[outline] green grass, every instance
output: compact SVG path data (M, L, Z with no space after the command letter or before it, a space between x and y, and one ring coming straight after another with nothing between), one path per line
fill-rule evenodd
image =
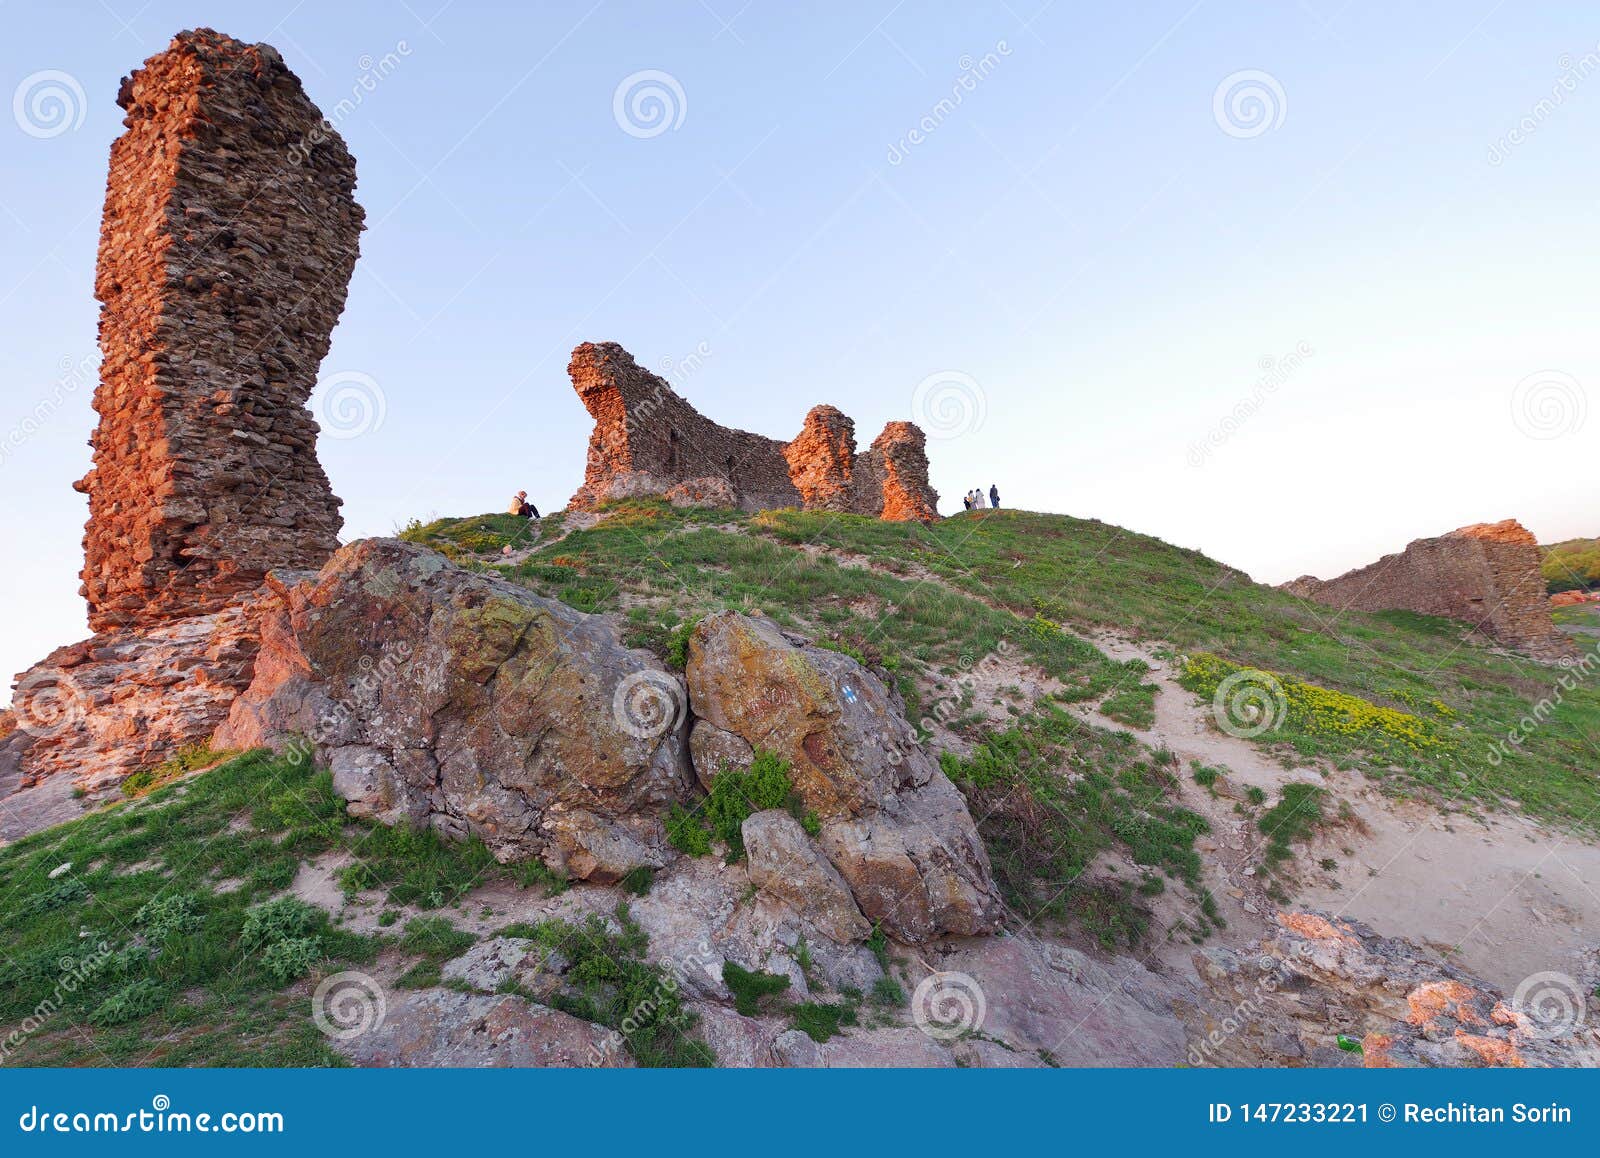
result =
M1269 868L1278 868L1293 857L1295 844L1305 842L1326 820L1323 809L1329 793L1319 786L1302 781L1285 785L1276 804L1259 817L1258 826L1265 837L1264 859Z
M967 797L1008 904L1026 917L1054 916L1073 919L1101 942L1137 941L1149 924L1131 891L1081 879L1096 857L1110 848L1121 848L1135 864L1149 867L1198 890L1202 865L1193 841L1209 829L1203 817L1173 802L1177 781L1171 768L1129 734L1098 729L1048 705L1007 731L990 736L965 760L947 752L940 763Z
M286 991L307 975L371 964L382 942L333 926L325 911L281 894L305 862L325 854L343 854L400 903L448 903L479 880L513 877L475 845L446 845L428 834L349 821L327 773L262 751L245 754L179 783L154 787L144 798L108 807L0 850L0 941L0 1039L41 1009L54 1010L8 1059L14 1064L283 1065L343 1064L311 1023L309 1000ZM403 949L418 953L419 935L408 926ZM440 957L436 938L424 961ZM68 862L72 869L53 878L49 874Z
M1486 808L1514 800L1527 815L1600 829L1588 737L1600 733L1600 679L1560 688L1561 670L1490 652L1451 621L1402 612L1341 614L1264 585L1197 552L1091 520L1010 510L958 516L927 526L789 509L756 515L676 509L657 501L617 505L604 522L537 551L509 576L549 595L598 611L628 608L630 617L678 622L724 607L763 611L782 623L891 658L913 721L944 711L973 740L984 733L951 681L1003 649L1064 682L1069 700L1100 700L1130 726L1141 726L1148 697L1136 672L1107 658L1073 633L1109 629L1246 669L1260 669L1377 711L1393 711L1425 722L1437 744L1420 748L1380 741L1383 732L1359 734L1278 729L1256 739L1295 763L1324 757L1363 771L1387 791ZM1560 702L1517 745L1495 748L1532 709L1560 689ZM865 557L874 565L858 569L799 550L806 543ZM663 654L670 627L657 624Z
M788 977L759 970L748 970L730 961L724 963L722 974L723 981L734 995L736 1011L743 1015L753 1017L760 1015L762 1002L766 998L785 991L790 987L790 981Z
M570 960L563 989L550 997L550 1004L572 1015L618 1030L637 1063L649 1067L701 1067L715 1065L715 1055L708 1045L692 1036L697 1017L684 1006L676 977L663 966L650 964L644 959L649 940L624 905L618 905L611 923L593 913L581 923L551 920L524 930L546 951L559 952Z
M676 803L670 806L665 820L669 843L685 854L695 856L708 855L715 840L727 847L727 861L732 864L744 857L742 823L757 812L785 808L814 836L820 829L820 820L806 809L792 785L790 763L769 750L757 749L748 769L725 767L714 776L711 790L692 811Z
M463 518L449 518L437 519L425 524L415 520L400 531L398 537L404 540L433 548L458 562L468 562L479 556L498 556L507 545L517 550L536 542L541 532L551 530L548 520L542 525L512 514L500 513Z

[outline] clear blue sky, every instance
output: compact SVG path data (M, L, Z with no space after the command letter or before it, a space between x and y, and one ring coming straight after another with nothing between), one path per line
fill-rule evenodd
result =
M320 448L354 537L391 531L410 517L498 510L520 486L550 511L580 483L589 422L564 376L570 348L583 339L616 339L652 367L700 354L679 388L716 420L787 439L812 404L832 401L854 416L863 445L891 418L929 418L924 378L953 383L952 436L929 444L946 512L968 487L997 482L1009 504L1099 518L1207 551L1268 581L1341 571L1424 534L1514 514L1545 539L1600 533L1595 460L1600 418L1584 409L1600 378L1596 322L1600 18L1590 4L1454 3L947 3L551 3L18 3L0 4L0 97L43 71L65 72L84 94L64 127L25 110L0 119L0 540L9 546L0 671L11 673L85 632L76 576L85 503L68 485L87 468L91 381L33 420L66 365L94 365L93 261L118 79L188 26L274 43L325 112L352 98L338 126L355 154L370 230L323 376L366 374L384 395L382 425ZM642 69L668 73L682 91L670 128L650 137L624 132L612 108L619 82ZM1216 99L1223 79L1251 69L1267 109ZM1259 390L1264 362L1296 364Z

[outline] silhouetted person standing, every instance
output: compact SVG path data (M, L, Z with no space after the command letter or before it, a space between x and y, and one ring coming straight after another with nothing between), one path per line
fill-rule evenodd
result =
M989 494L990 506L995 509L1000 509L1000 497L996 484L991 484Z

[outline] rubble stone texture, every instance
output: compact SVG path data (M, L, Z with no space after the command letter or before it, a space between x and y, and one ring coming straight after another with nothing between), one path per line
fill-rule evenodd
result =
M1540 566L1541 560L1535 536L1514 519L1463 527L1444 536L1413 541L1402 553L1389 555L1372 564L1327 581L1307 575L1284 586L1292 593L1342 610L1375 611L1401 609L1464 621L1501 643L1540 659L1555 660L1574 653L1572 642L1555 627Z
M274 49L203 30L183 32L121 85L126 131L112 146L96 277L102 369L94 404L102 419L93 439L94 466L75 487L90 498L82 589L96 631L218 611L258 585L273 566L317 567L338 547L339 504L315 455L317 427L306 406L355 264L364 213L354 200L355 162Z
M319 566L338 547L339 507L315 455L316 425L305 406L344 302L364 215L353 199L354 162L274 49L200 30L182 33L121 85L126 131L112 146L96 279L102 360L93 469L75 487L90 497L82 586L95 636L57 650L17 678L15 727L0 737L0 792L15 823L3 837L71 813L68 788L94 796L187 745L207 741L255 675L261 586L269 569Z
M1187 1059L1194 1065L1252 1066L1481 1067L1592 1067L1600 1063L1600 1035L1588 1008L1595 981L1557 974L1533 977L1528 992L1505 997L1486 983L1435 960L1407 941L1382 937L1361 923L1307 911L1278 913L1275 927L1246 953L1213 947L1197 951L1193 959L1200 978L1220 1007L1197 1017ZM1337 1044L1340 1037L1360 1043L1360 1052L1346 1052Z
M924 433L910 422L890 422L865 454L857 455L853 422L833 406L817 406L807 415L801 433L789 443L721 426L700 414L663 379L637 364L630 354L616 343L584 343L575 350L568 368L575 390L594 420L584 483L569 505L584 511L610 500L659 494L683 502L698 494L749 510L795 507L855 513L897 521L937 519L937 493L930 487Z

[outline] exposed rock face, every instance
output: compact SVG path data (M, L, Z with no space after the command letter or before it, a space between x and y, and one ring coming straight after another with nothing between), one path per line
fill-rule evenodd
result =
M617 343L584 343L575 350L569 368L575 390L597 424L591 437L584 485L571 499L573 509L589 509L607 500L661 494L678 501L722 502L749 510L791 507L844 511L897 520L930 520L937 517L937 495L929 484L924 437L912 423L890 423L866 455L856 456L853 421L831 406L817 406L807 416L801 434L788 443L721 426L700 414L665 381L641 366Z
M742 833L751 883L789 904L800 916L836 942L847 943L866 940L872 929L860 912L845 881L789 813L775 810L755 814L744 822Z
M1190 1043L1191 1064L1271 1066L1593 1066L1600 1063L1600 1031L1588 1006L1594 978L1537 978L1520 1003L1498 994L1487 984L1429 959L1410 942L1382 937L1358 922L1308 913L1279 913L1277 927L1245 955L1214 947L1194 954L1199 978L1228 1009L1210 1016ZM1361 1053L1346 1053L1337 1046L1339 1034L1361 1042Z
M988 860L963 799L918 743L899 706L880 680L849 657L786 637L773 622L723 611L702 621L691 636L687 677L698 728L707 724L791 761L794 786L806 805L823 820L820 844L851 890L862 913L901 941L920 942L945 934L970 935L997 929L1002 915Z
M633 867L665 863L661 818L670 802L691 800L684 697L680 681L646 653L623 648L606 618L582 613L509 583L460 570L430 550L393 540L367 540L342 549L316 577L282 586L276 607L265 621L256 680L235 705L216 742L237 748L283 742L287 734L311 737L353 813L392 823L428 823L453 836L478 835L503 861L540 856L555 871L577 878L614 882Z
M457 1067L490 1068L577 1067L598 1064L608 1068L633 1066L626 1052L607 1049L611 1030L516 996L479 995L442 990L430 990L407 995L401 1003L388 1009L382 1022L371 1030L338 1043L356 1064L380 1067Z
M337 548L338 505L315 455L316 425L305 406L344 304L364 214L353 198L354 161L274 49L200 30L182 33L124 82L117 102L127 110L126 132L113 143L96 279L102 361L93 470L75 486L90 497L82 587L97 631L217 611L258 586L273 566L318 566ZM296 164L290 149L314 134L319 142Z
M1557 630L1552 620L1535 537L1513 519L1464 527L1441 537L1413 541L1402 553L1389 555L1368 566L1326 581L1308 575L1284 585L1289 592L1336 608L1369 611L1400 609L1461 620L1509 647L1549 661L1573 654L1571 641Z

